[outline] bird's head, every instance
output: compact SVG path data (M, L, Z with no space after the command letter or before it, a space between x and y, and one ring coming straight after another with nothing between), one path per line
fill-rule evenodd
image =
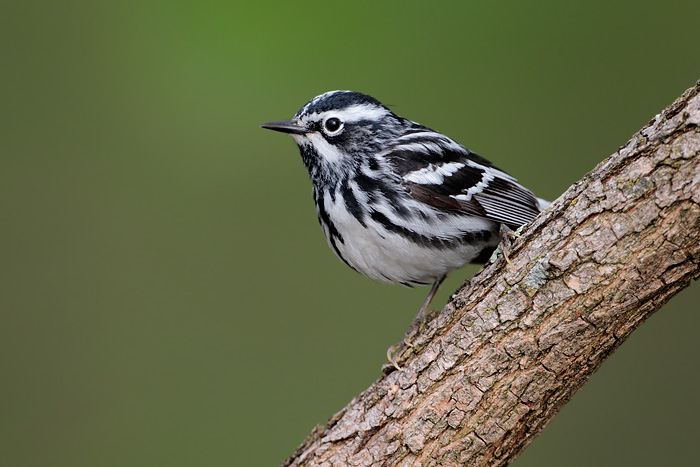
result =
M348 172L348 167L356 167L383 150L405 129L405 120L395 115L384 105L372 97L361 93L349 91L331 91L313 98L298 111L292 120L266 123L260 126L264 128L287 133L293 136L300 149L302 157L313 180L317 177L337 177Z

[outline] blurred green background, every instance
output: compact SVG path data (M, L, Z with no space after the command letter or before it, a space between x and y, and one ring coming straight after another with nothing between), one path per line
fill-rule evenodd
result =
M35 1L3 2L0 8L0 196L2 219L0 311L0 454L6 466L270 466L288 457L316 423L323 423L380 375L386 347L400 339L428 291L377 284L356 274L333 256L318 227L306 174L292 139L257 128L263 122L290 118L309 98L331 89L351 89L371 94L404 116L444 132L515 175L540 196L554 199L700 78L698 30L700 2L461 2L266 2L244 4L228 1L169 2ZM697 458L699 285L694 283L637 331L522 455L514 466L689 465ZM439 306L476 267L454 273L435 303Z

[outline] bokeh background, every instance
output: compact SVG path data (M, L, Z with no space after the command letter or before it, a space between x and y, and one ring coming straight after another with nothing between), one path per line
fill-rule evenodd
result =
M271 466L289 456L315 424L324 422L379 376L386 347L400 339L428 290L376 284L345 267L328 249L316 219L307 176L291 138L257 128L263 122L290 118L309 98L331 89L351 89L375 95L398 113L446 133L513 174L543 197L554 199L699 79L698 24L700 1L481 2L237 2L23 1L0 5L0 455L5 466ZM513 465L550 466L690 465L697 459L699 284L693 284L635 332ZM435 302L438 306L477 268L468 267L452 276Z

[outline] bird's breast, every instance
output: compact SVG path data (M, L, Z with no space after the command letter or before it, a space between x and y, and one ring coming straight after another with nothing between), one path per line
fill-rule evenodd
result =
M497 243L496 224L484 219L453 213L440 212L415 200L405 201L401 214L387 202L382 203L362 204L362 214L358 216L358 207L348 203L339 191L331 193L327 191L316 195L316 203L319 220L329 245L339 258L358 272L372 279L388 283L396 283L406 285L427 284L474 260L484 248Z

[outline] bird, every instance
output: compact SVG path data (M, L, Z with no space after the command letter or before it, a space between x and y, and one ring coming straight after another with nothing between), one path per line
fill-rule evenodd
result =
M318 95L306 103L291 120L264 123L260 127L292 135L312 183L312 193L319 222L329 246L344 263L362 275L381 282L406 286L432 285L417 315L424 316L440 285L449 273L469 263L485 263L501 241L503 226L514 230L535 218L550 203L537 197L510 175L447 136L396 114L376 99L366 94L339 89ZM398 367L389 349L388 358Z

